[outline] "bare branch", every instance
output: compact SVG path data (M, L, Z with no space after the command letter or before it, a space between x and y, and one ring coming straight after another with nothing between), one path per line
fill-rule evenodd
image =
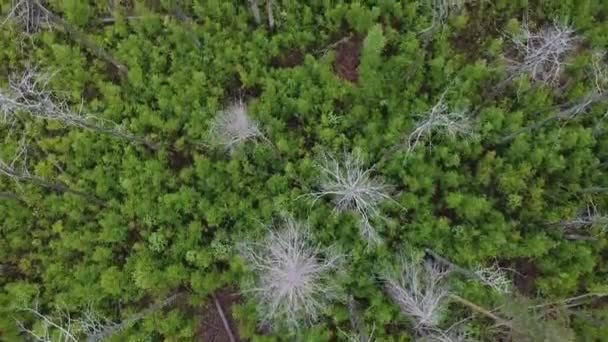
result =
M270 231L265 240L260 243L244 243L239 246L240 253L246 260L250 269L257 277L255 286L245 291L252 293L257 300L262 325L271 325L283 322L291 328L297 328L303 323L307 325L317 320L319 315L325 308L330 300L337 298L338 289L335 284L329 279L329 275L337 270L342 257L335 254L330 250L312 244L307 227L287 216L279 231Z
M513 43L519 55L519 60L509 60L512 77L524 74L529 76L533 81L547 84L553 86L557 84L559 80L565 64L564 57L574 49L574 43L576 39L573 28L560 23L556 23L537 32L530 31L526 23L524 23L521 30L518 34L511 37Z
M481 266L481 265L476 268L474 272L482 283L500 293L507 294L511 293L512 287L512 282L505 271L506 269L499 266L496 262L494 264L488 267Z
M389 187L372 175L374 168L364 169L360 155L356 152L350 153L344 152L340 159L328 154L322 154L317 166L320 172L319 184L322 191L310 194L316 200L322 197L329 196L333 198L335 206L334 210L339 211L353 210L360 215L361 235L372 244L381 243L381 239L369 220L375 217L383 217L378 207L382 202L389 201L396 203L389 195Z
M594 227L599 227L603 231L608 231L608 215L599 212L594 204L588 204L586 209L581 212L578 216L570 220L566 221L562 221L551 225L555 225L563 227L568 230L579 230L583 228Z
M348 308L350 316L351 327L353 331L352 333L348 333L341 331L344 336L351 342L371 342L374 340L373 338L375 327L375 325L370 334L367 334L364 328L361 316L359 311L358 304L355 299L351 296L348 301Z
M222 321L224 328L225 331L229 338L230 342L234 342L236 341L233 334L229 324L224 313L224 311L216 296L212 294L212 298L216 307L218 313Z
M17 321L17 325L21 328L22 331L33 337L36 341L47 342L53 342L52 337L57 336L59 342L79 342L77 327L75 327L69 313L60 313L60 318L56 320L40 312L36 304L34 308L21 308L21 310L33 314L42 326L42 332L39 334L31 329L27 329L21 322Z
M501 138L498 143L503 144L507 143L514 139L521 134L533 131L555 121L566 121L581 117L588 113L591 106L608 101L608 92L599 93L593 92L588 94L583 99L571 102L564 105L555 107L549 109L556 111L556 113L527 126L523 127L508 135Z
M431 148L433 144L431 137L434 134L440 134L452 139L459 137L466 138L474 136L473 124L467 111L451 111L445 101L445 93L443 93L438 102L416 123L416 127L412 133L408 136L407 143L407 153L411 153L422 141L427 140L428 147Z
M426 33L434 31L437 27L442 28L445 24L448 18L452 15L460 13L464 8L464 6L468 0L428 0L432 9L432 22L431 26L423 30L422 33Z
M247 106L241 99L233 104L224 111L219 113L211 123L209 131L210 138L214 140L215 143L220 145L231 152L239 145L253 139L260 138L265 138L259 129L257 123L250 118L247 113Z
M425 252L429 255L436 261L447 267L451 270L461 274L471 279L478 281L487 286L503 294L507 294L511 292L512 282L508 276L506 271L513 271L509 269L501 267L495 262L492 266L486 267L480 265L474 270L472 271L453 263L430 249L426 248Z
M93 195L88 193L73 189L65 184L57 182L51 182L31 174L28 168L27 157L27 142L22 138L12 161L9 164L0 158L0 174L2 174L17 182L27 182L56 191L66 193L66 192L81 196L100 206L105 206L105 202Z
M593 50L591 58L591 69L592 75L594 82L596 88L599 93L605 92L608 88L608 65L605 61L607 55L606 51L602 50Z
M257 0L248 0L250 4L251 9L254 16L255 21L258 26L261 22L261 18L259 9L258 5Z
M111 64L124 74L128 72L127 67L118 61L105 50L95 43L85 34L77 30L59 16L50 11L38 0L14 0L12 9L7 18L2 24L9 20L16 22L21 26L24 32L29 35L39 31L43 25L52 28L52 24L57 24L76 42L84 47L97 57Z
M507 320L480 306L455 294L450 294L450 298L451 298L460 303L468 307L474 311L483 315L490 318L500 325L505 326L512 328L512 323Z
M20 26L23 33L30 35L37 33L45 26L50 29L51 25L50 21L45 11L40 8L35 0L12 0L12 5L11 10L4 21L0 25L1 26L5 25L9 20Z
M398 269L387 272L384 277L385 281L385 289L387 293L401 309L401 310L412 322L416 331L421 334L425 334L430 330L435 329L444 317L445 312L447 308L447 302L450 292L447 287L443 284L443 280L446 274L437 264L431 262L427 262L422 265L410 257L405 257L400 260Z
M268 24L271 31L274 27L274 19L272 5L273 5L273 1L271 0L266 0L266 9L268 21Z
M119 324L99 315L93 309L90 305L81 313L79 318L73 319L68 311L58 310L55 318L40 311L36 302L32 308L28 307L21 308L21 311L33 314L37 322L41 325L40 329L27 329L22 322L17 321L20 330L32 337L34 340L42 342L77 342L81 341L94 342L98 342L106 340L116 333L121 332L152 313L164 307L173 303L182 293L178 293L168 297L164 300L151 306Z
M106 323L98 328L91 334L87 336L87 342L96 342L103 341L118 333L124 331L151 314L172 304L185 293L182 292L177 292L167 297L161 301L153 304L123 321L119 323L116 323L102 319L102 322L106 321Z
M0 113L4 121L11 124L18 118L19 113L24 113L34 118L59 122L63 124L110 135L137 144L142 144L151 149L156 150L160 146L126 132L117 124L112 121L92 115L84 115L72 111L69 107L66 100L61 98L58 94L49 90L48 85L50 78L49 74L40 73L34 68L29 68L20 75L11 74L9 78L9 89L5 91L0 90Z

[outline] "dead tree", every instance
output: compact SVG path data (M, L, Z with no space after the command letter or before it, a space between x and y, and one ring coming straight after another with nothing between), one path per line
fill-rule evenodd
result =
M213 293L212 298L213 300L217 311L219 315L226 333L230 342L236 342L236 340L233 334L225 314L223 309L216 295L214 294Z
M15 0L11 11L5 22L11 20L19 24L27 35L38 32L43 25L50 27L54 25L61 27L74 41L85 48L94 55L112 65L123 74L127 74L128 70L126 66L118 61L109 53L94 42L85 34L79 31L59 16L49 10L37 0Z
M31 314L35 319L37 326L30 328L26 327L21 321L17 321L18 326L22 332L37 341L42 342L53 342L57 341L66 342L78 342L82 341L93 342L99 342L107 340L114 335L123 331L155 312L175 302L183 293L177 293L166 298L162 301L154 304L131 317L119 323L113 321L101 316L94 310L90 306L83 310L78 317L74 317L68 312L64 310L59 310L57 314L53 315L46 314L41 311L36 302L33 307L25 307L20 309L20 311Z
M569 240L597 241L596 237L585 235L581 235L580 232L584 232L594 227L598 228L602 232L608 232L608 215L601 213L597 208L594 203L590 203L580 214L573 218L568 220L564 220L551 224L549 226L563 228L566 233L565 238Z
M191 21L179 5L180 4L175 3L173 5L174 7L174 11L177 18L185 25L188 32L192 38L193 41L196 47L200 49L202 45L191 24Z
M258 26L261 22L261 17L258 5L257 0L248 0L249 3L256 23Z
M265 7L266 11L268 28L273 31L275 24L275 19L273 13L273 0L265 0ZM260 25L262 21L261 15L259 7L257 0L248 0L256 25Z
M598 93L595 92L588 95L583 99L577 102L573 102L553 109L558 111L556 113L530 125L524 127L508 135L503 137L499 140L498 144L504 144L511 141L521 134L530 132L542 127L552 122L559 121L565 121L580 117L588 113L590 107L596 104L604 102L608 100L608 92Z
M348 308L352 332L350 333L342 332L349 342L370 342L374 341L373 337L374 331L374 327L369 334L365 331L362 320L361 314L358 305L357 301L351 296L348 300Z
M49 76L44 74L38 74L36 69L30 68L21 75L10 75L9 80L9 89L5 91L0 90L0 113L5 122L11 123L18 118L21 112L38 119L56 121L68 126L73 126L91 131L106 134L136 144L141 144L152 150L157 150L159 146L144 139L126 132L117 124L112 121L91 115L83 115L72 111L65 100L48 89Z
M440 134L452 139L459 137L465 139L474 136L474 129L472 120L469 117L469 112L462 110L450 110L444 98L446 94L445 91L437 102L428 112L423 114L421 119L416 123L415 128L408 137L406 142L408 155L420 144L425 140L428 146L432 147L433 143L431 138L433 134Z
M426 248L425 252L437 262L442 264L450 270L461 274L470 279L478 281L487 286L500 293L507 294L511 293L512 282L508 275L508 271L512 271L512 270L501 267L495 263L490 266L478 266L473 270L466 269L452 262L433 251L433 250Z
M182 292L177 292L156 303L128 318L120 323L117 323L105 326L105 328L98 331L94 334L87 336L87 342L92 342L103 341L109 338L115 334L124 331L148 316L164 308L173 304L178 299L186 293Z
M436 331L445 315L447 308L449 296L451 292L444 282L447 272L436 263L428 262L422 264L410 257L402 257L399 262L397 268L386 271L383 277L385 283L384 288L389 297L398 305L404 315L410 319L417 333L423 336L432 331Z
M606 51L602 50L596 50L592 52L591 59L591 77L592 77L597 91L601 93L608 90L608 65L605 61L607 55L608 55Z
M89 193L74 189L67 185L61 182L52 182L31 174L27 167L27 147L23 138L12 161L9 164L0 158L0 174L2 174L17 182L22 182L29 183L62 193L71 193L86 198L93 203L100 206L105 206L105 202L94 195Z
M316 322L320 314L325 310L332 300L337 298L339 290L336 285L331 279L331 275L338 270L343 256L333 253L332 249L327 249L312 243L308 227L290 217L285 217L281 226L277 231L271 230L262 242L253 242L247 241L239 245L239 252L247 262L248 267L256 276L255 284L246 291L252 293L258 301L258 309L262 325L285 325L292 329L296 329L302 325L308 325Z
M266 9L268 21L268 25L270 29L270 30L274 29L274 22L275 24L272 7L273 3L272 0L266 0Z
M248 107L242 100L238 100L229 106L226 110L219 112L210 124L209 131L209 137L215 144L225 148L228 152L232 153L236 147L249 141L253 141L259 138L266 140L257 123L248 115Z
M544 83L552 86L557 84L559 80L565 64L564 60L568 53L574 49L576 39L573 29L566 25L558 23L535 32L531 31L528 27L526 23L524 23L519 33L511 37L514 46L518 53L518 58L509 61L509 65L511 73L510 78L522 75L527 75L534 81L540 83Z
M468 0L427 0L430 4L431 9L432 13L432 21L431 26L423 30L422 33L430 33L434 31L437 27L443 27L446 22L450 16L460 13L464 8Z
M6 22L11 21L18 25L26 35L31 35L39 32L44 26L50 28L51 24L49 19L45 12L40 8L36 0L12 0L11 10L0 26L4 25Z
M323 197L329 197L333 199L335 212L353 211L359 216L361 236L371 245L383 243L381 238L372 224L372 218L384 218L380 210L380 205L384 202L398 203L389 196L391 188L378 178L373 176L374 168L366 168L359 153L353 152L349 153L345 152L339 158L329 154L322 154L316 165L319 172L318 182L320 191L309 194L315 201Z

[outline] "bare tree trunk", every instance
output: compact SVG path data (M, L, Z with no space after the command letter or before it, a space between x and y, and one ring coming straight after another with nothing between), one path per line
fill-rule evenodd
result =
M34 0L36 5L41 9L52 22L54 22L63 28L72 38L75 41L86 48L93 54L111 64L118 69L121 73L125 74L129 71L126 66L118 61L111 55L92 41L83 33L76 30L67 22L43 6L38 0Z
M565 239L572 241L598 241L598 239L594 237L581 235L577 234L566 234L565 237Z
M590 187L588 188L586 188L579 191L582 193L601 193L608 192L608 187Z
M348 306L350 317L351 328L356 332L357 341L362 342L371 342L371 340L364 330L359 309L358 304L354 298L351 295L348 301Z
M425 248L425 252L429 255L436 261L440 263L454 271L472 279L477 279L480 277L473 272L458 265L453 263L447 259L438 254L429 248Z
M553 115L545 118L538 122L522 128L506 136L499 140L498 144L504 144L511 141L521 134L535 130L551 122L556 121L570 119L578 116L586 110L589 106L608 100L608 92L594 94L588 97L581 103L572 103L565 107L561 107L560 111Z
M257 0L248 0L250 4L251 9L253 13L256 24L258 24L258 26L261 22L261 18L260 13L258 6Z
M0 160L0 172L15 180L20 181L27 182L59 192L64 193L71 193L86 198L90 201L100 206L106 206L106 202L93 195L82 191L73 189L62 183L53 183L36 176L32 176L28 173L20 172L14 168Z
M95 132L103 133L120 139L125 140L131 143L139 144L143 145L152 151L156 151L160 149L160 145L147 140L129 133L126 133L119 130L110 128L106 128L96 125L92 124L88 122L84 119L78 120L77 125L85 129Z
M266 10L268 19L268 23L270 30L273 30L274 26L274 19L272 7L272 0L266 0Z
M15 200L21 202L23 202L23 199L16 194L11 192L0 192L0 199Z
M34 118L58 121L66 125L73 126L91 131L105 134L125 140L131 143L141 144L152 150L158 150L161 146L143 138L122 130L120 126L112 121L90 115L85 116L72 112L66 101L56 97L54 92L44 89L49 79L46 75L38 75L35 69L29 69L17 80L12 74L9 78L9 92L0 91L0 110L3 114L5 121L12 122L20 112L26 113Z
M467 300L455 294L451 294L450 297L456 301L472 309L472 310L482 314L487 317L491 318L493 320L497 323L513 329L513 325L507 320L478 305Z
M212 297L218 313L221 319L226 333L230 342L236 342L236 341L230 327L220 303L214 293Z

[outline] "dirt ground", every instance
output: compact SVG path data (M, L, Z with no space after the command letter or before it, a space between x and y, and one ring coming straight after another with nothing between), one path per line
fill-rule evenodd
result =
M361 37L353 36L336 47L337 54L334 66L335 72L342 78L351 82L356 83L358 79L358 68L360 61L360 54L363 40Z
M201 321L197 341L206 342L230 342L229 335L225 328L220 314L212 297L210 297L206 305L202 306L199 312ZM219 290L214 294L218 301L222 309L230 327L231 332L234 337L235 341L241 341L238 332L238 326L232 316L231 306L241 301L239 295L234 289L229 288L225 288Z

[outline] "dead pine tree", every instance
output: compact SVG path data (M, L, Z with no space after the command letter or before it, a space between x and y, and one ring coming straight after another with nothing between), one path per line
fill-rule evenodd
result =
M510 72L510 78L516 77L522 75L527 75L532 81L551 86L557 86L566 63L565 59L570 52L574 50L577 38L573 28L562 23L556 23L536 31L529 30L528 24L524 22L520 31L516 34L510 36L514 47L517 52L517 57L512 59L507 60Z
M15 23L25 35L31 35L39 32L44 27L50 28L51 24L48 17L35 0L12 0L10 11L0 26L2 26L10 21Z
M560 221L556 223L549 224L549 226L562 229L565 233L565 239L573 241L598 241L597 237L589 234L595 227L601 233L608 232L608 216L598 210L596 205L592 202L574 218Z
M15 155L12 161L8 163L0 158L0 173L19 183L29 183L46 188L50 190L62 193L71 193L86 198L91 202L99 206L105 206L105 202L94 195L83 191L77 190L61 182L55 181L49 181L37 176L31 174L27 166L27 159L28 153L25 139L21 139Z
M13 0L12 8L4 22L12 21L19 25L25 34L30 34L37 33L43 26L50 27L60 27L77 43L86 49L95 56L109 63L122 73L125 74L129 71L126 66L118 61L109 53L93 41L84 33L75 28L59 16L48 9L38 0Z
M544 126L552 122L557 122L561 121L563 122L581 117L589 113L590 109L593 105L599 104L608 101L608 92L604 92L600 93L596 92L591 92L582 99L551 109L550 110L555 111L555 113L527 126L521 128L512 133L505 136L499 139L498 144L504 144L513 140L521 134L531 132Z
M398 305L402 313L409 318L415 330L421 337L439 329L439 325L445 317L449 300L450 292L444 281L448 273L437 264L430 262L420 263L411 257L401 257L395 268L390 269L384 272L384 289L393 302Z
M265 0L265 10L266 10L268 29L273 30L275 25L275 21L273 11L273 0ZM256 25L260 25L262 22L261 11L260 13L259 5L257 0L248 0Z
M369 245L376 245L382 243L381 238L372 224L372 218L384 219L379 207L383 202L390 202L399 205L390 195L391 187L387 185L379 178L373 176L374 168L365 168L359 152L345 152L338 157L323 152L316 164L319 174L318 185L319 191L308 194L316 201L323 197L329 197L334 201L334 212L354 211L359 217L361 235Z
M424 252L432 257L437 262L444 265L446 267L451 271L461 274L470 279L477 281L502 294L509 294L512 290L512 282L509 276L509 272L513 272L513 270L501 267L496 263L494 263L490 266L483 266L479 265L472 270L460 266L452 262L427 247Z
M415 123L415 128L409 135L406 142L408 154L412 153L419 144L425 142L428 148L432 148L434 135L441 135L451 139L461 138L466 139L475 136L473 121L470 119L468 111L464 110L451 110L445 100L445 91L439 99L426 113L422 114L420 119Z
M64 310L59 310L54 314L48 314L43 312L36 303L31 307L24 307L19 309L19 311L32 315L35 323L33 327L26 327L24 323L18 320L17 325L24 334L36 341L45 342L53 342L57 341L68 342L99 342L107 340L114 335L127 329L151 314L174 303L183 293L178 292L158 302L128 318L119 323L113 321L100 315L90 306L86 308L76 316L71 315L70 313Z
M251 293L257 301L257 305L261 320L261 325L268 326L284 325L295 330L301 326L305 326L316 322L321 314L333 299L339 299L339 287L332 281L331 276L338 270L343 257L335 252L330 248L324 248L313 243L307 226L289 217L284 217L279 229L269 231L267 236L262 241L256 242L247 241L240 244L239 249L241 255L246 260L246 265L256 278L253 285L245 290L245 293Z
M208 135L213 144L220 146L231 154L238 146L250 141L254 141L258 139L266 140L256 121L251 118L248 113L248 106L241 99L233 103L226 109L218 113L210 123Z
M470 0L427 0L427 3L429 3L432 13L432 22L430 26L421 32L425 34L429 34L430 39L430 33L432 33L438 28L442 28L450 16L458 14L464 9L466 4Z
M450 107L445 99L447 90L442 93L437 102L424 112L416 115L419 119L415 122L414 127L410 134L403 138L404 142L398 143L386 151L382 158L382 162L386 162L395 157L395 154L404 151L408 157L420 146L425 146L429 150L433 148L433 144L439 139L462 140L473 139L477 137L475 123L470 112L465 109L454 109Z
M48 89L48 84L50 80L50 76L46 74L41 74L34 68L29 68L20 75L12 74L9 78L9 89L0 91L0 114L5 122L10 123L18 119L20 114L25 114L38 119L58 122L64 125L76 127L91 131L109 135L135 144L141 144L152 150L158 150L160 146L125 131L115 122L92 115L85 115L72 111L67 103L67 101Z

